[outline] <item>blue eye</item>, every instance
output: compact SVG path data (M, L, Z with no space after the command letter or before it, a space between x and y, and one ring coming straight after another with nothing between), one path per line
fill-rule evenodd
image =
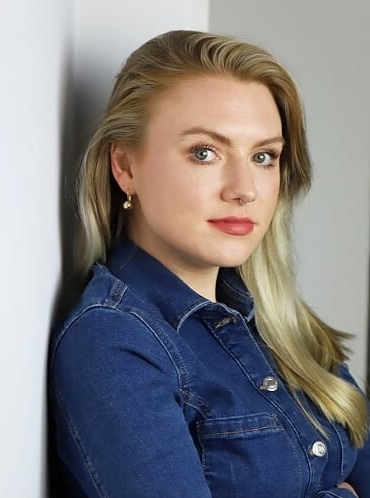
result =
M191 149L191 153L194 158L196 162L201 163L206 163L206 164L210 163L217 158L216 154L213 148L209 146L196 146Z
M262 151L253 155L252 159L256 164L264 166L270 166L272 165L274 160L278 158L278 153L274 151Z
M210 151L207 149L199 149L195 151L194 154L197 160L204 161L208 160L211 151Z

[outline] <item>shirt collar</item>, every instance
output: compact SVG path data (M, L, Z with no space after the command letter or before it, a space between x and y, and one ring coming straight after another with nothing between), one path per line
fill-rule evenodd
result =
M158 309L168 322L177 329L184 320L193 313L202 308L216 308L227 314L239 312L249 321L254 317L254 306L253 299L234 269L221 267L217 281L217 303L214 303L198 294L157 260L136 245L124 235L117 243L109 254L107 266L112 273L126 284L133 294L143 302L148 310L153 306Z

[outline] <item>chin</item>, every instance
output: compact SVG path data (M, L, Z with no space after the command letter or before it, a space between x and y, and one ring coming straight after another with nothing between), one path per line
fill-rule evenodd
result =
M247 253L249 254L244 254L239 257L234 254L231 258L230 255L219 259L219 264L217 264L217 266L227 268L235 268L240 266L245 263L248 259L250 257L251 253Z

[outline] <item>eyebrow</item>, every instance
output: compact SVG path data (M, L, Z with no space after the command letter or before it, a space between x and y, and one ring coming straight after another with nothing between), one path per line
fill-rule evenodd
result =
M201 127L194 127L189 129L188 129L181 133L181 137L185 137L189 135L205 134L218 141L226 145L231 146L231 140L227 137L219 133L209 129ZM280 143L285 144L285 140L282 136L278 135L264 139L255 144L256 147L258 147L274 143Z

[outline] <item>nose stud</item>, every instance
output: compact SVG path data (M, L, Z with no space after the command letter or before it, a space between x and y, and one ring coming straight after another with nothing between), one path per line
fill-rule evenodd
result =
M254 200L254 198L250 200L246 200L242 197L238 197L237 199L236 197L236 200L239 204L240 206L244 206L243 205L252 203Z

